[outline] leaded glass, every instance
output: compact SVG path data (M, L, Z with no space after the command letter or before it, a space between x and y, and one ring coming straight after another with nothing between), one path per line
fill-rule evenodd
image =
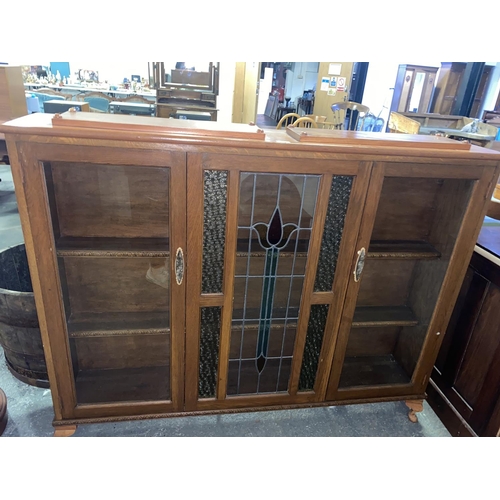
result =
M330 291L332 288L344 225L348 204L350 197L352 185L352 177L346 176L335 176L332 181L326 218L323 233L318 265L314 287L314 291Z
M320 305L312 305L311 309L306 338L299 382L299 391L309 390L313 390L318 366L320 352L321 350L329 305L324 304Z
M226 219L227 181L228 175L227 171L204 170L204 218L203 241L202 278L202 293L222 293Z
M287 390L289 378L307 255L316 205L320 176L314 175L291 175L242 173L240 180L240 197L231 340L227 395L282 392Z
M221 307L201 307L201 314L200 351L199 374L199 398L205 398L215 397L216 391L219 354L221 319Z

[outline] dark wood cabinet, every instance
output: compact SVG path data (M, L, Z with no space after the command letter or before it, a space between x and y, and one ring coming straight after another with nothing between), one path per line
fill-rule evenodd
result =
M472 107L470 112L468 116L475 118L481 118L480 113L488 93L490 86L491 77L494 67L494 66L485 65L479 82L478 87L475 93Z
M436 75L439 68L435 67L417 66L404 64L399 66L390 110L400 113L405 113L409 112L416 113L428 113L435 84Z
M490 226L486 223L482 230L474 253L471 260L442 346L432 374L432 382L429 388L429 402L454 436L498 436L500 431L500 247L498 243L500 236L500 225Z
M362 133L313 130L298 135L291 131L261 131L251 126L70 112L60 117L31 115L2 126L6 134L48 366L58 435L71 433L78 423L191 414L198 412L225 412L403 399L418 411L462 280L500 169L499 153L441 138L392 134L370 137Z

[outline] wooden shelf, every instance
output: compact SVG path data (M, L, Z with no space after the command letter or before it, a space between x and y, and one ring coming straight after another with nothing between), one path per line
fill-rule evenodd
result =
M438 259L441 255L432 245L424 241L403 241L389 240L387 241L371 241L367 254L367 258L390 259L417 259L421 260L426 259Z
M399 364L391 354L384 356L370 356L350 357L345 359L339 384L339 387L344 389L359 386L367 386L399 384L405 384L410 383L410 377Z
M101 403L135 401L157 401L170 399L170 369L168 365L137 368L79 371L75 379L77 400L79 404Z
M124 335L160 335L169 334L170 330L169 326L170 320L168 312L148 311L146 312L124 312L102 313L72 313L68 321L68 333L71 338L94 337Z
M169 257L169 242L168 238L85 238L63 237L56 240L57 256L89 257Z
M403 326L414 326L418 325L418 320L411 309L407 306L358 306L355 310L352 326L353 328L372 327Z

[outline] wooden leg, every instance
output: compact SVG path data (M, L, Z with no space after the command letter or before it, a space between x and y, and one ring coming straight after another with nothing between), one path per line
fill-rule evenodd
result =
M64 426L59 426L55 427L54 432L54 437L68 437L72 436L75 432L77 428L77 425L62 425Z
M405 401L405 403L410 410L408 414L408 417L410 421L414 423L418 422L418 418L417 417L416 412L420 412L423 411L423 401L422 399L420 400L409 400Z

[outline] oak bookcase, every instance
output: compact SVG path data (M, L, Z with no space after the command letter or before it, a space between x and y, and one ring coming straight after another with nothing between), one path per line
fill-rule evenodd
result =
M395 400L406 400L412 421L422 407L428 381L500 170L499 153L437 137L316 130L261 130L254 126L69 112L62 115L34 114L2 125L9 151L52 390L56 435L70 435L79 423Z

